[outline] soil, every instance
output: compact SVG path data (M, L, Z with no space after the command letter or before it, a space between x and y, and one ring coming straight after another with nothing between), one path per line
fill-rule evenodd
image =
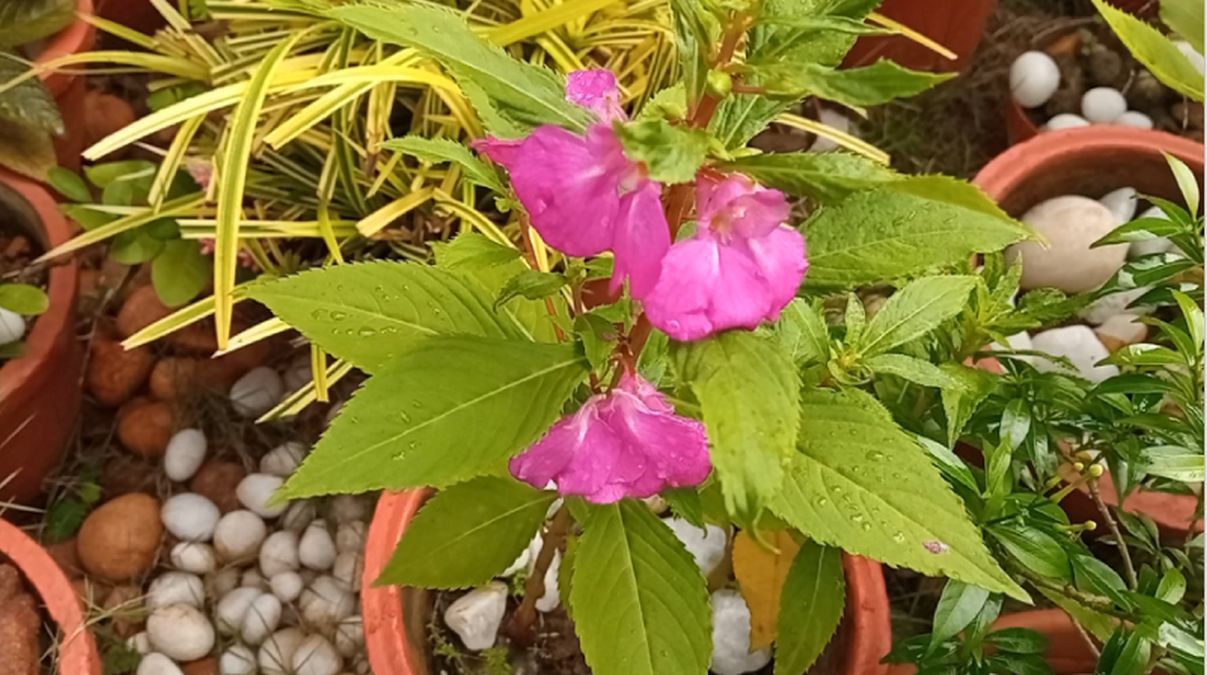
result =
M40 656L47 651L41 637L50 634L42 631L43 619L38 610L37 598L26 590L22 575L16 567L7 563L0 563L0 656L0 675L35 675L44 671Z

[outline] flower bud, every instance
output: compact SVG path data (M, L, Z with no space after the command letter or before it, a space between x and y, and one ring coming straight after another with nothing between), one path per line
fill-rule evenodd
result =
M732 89L732 78L728 73L718 70L712 70L708 73L706 82L708 93L721 97L728 96Z

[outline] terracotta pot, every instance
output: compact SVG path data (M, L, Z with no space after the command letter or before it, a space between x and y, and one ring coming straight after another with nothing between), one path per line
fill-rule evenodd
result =
M942 72L962 71L968 64L983 36L987 22L997 6L997 0L884 0L878 12L932 39L957 54L956 60L950 60L903 36L866 36L859 39L847 56L844 63L849 67L866 66L884 57L912 69Z
M1096 198L1114 189L1130 185L1142 193L1180 201L1180 195L1162 152L1168 153L1187 163L1202 184L1204 173L1204 148L1202 144L1169 133L1119 126L1092 126L1046 133L1009 149L986 165L973 181L1011 214L1017 216L1045 199L1067 194L1081 194ZM1125 506L1148 515L1170 534L1185 533L1194 509L1194 497L1140 491L1129 497ZM1075 493L1063 502L1074 518L1096 518L1097 511L1084 493ZM1117 505L1117 496L1108 479L1102 492L1107 504ZM1203 529L1201 520L1196 529Z
M87 113L83 100L86 89L84 77L62 72L41 73L40 78L54 96L64 121L65 134L54 142L59 164L77 170L80 165L80 155L84 147L84 119ZM93 47L96 35L95 27L77 17L72 23L49 39L35 62L40 65L64 56L88 51ZM93 14L93 0L77 0L77 14Z
M93 637L86 625L80 602L67 576L46 550L17 527L7 521L0 519L0 558L5 558L19 569L40 600L50 618L60 628L57 658L58 672L74 675L101 675L102 666Z
M82 350L74 332L78 266L72 257L50 267L48 292L50 309L35 320L32 330L26 337L26 350L22 356L0 364L0 482L11 474L17 474L0 492L0 500L30 501L41 493L43 479L60 461L74 428L81 397ZM45 250L67 241L73 234L50 194L31 180L0 169L0 213L8 222L26 228L30 236Z
M166 25L165 19L148 0L97 0L97 14L102 17L145 34L151 34ZM111 36L106 35L103 40L107 41Z
M425 590L390 586L374 586L409 523L427 497L427 490L414 490L399 493L387 492L381 496L368 532L361 595L364 631L371 668L376 675L427 675L429 650L423 630L427 597ZM845 675L883 675L889 671L879 660L891 649L891 631L888 599L880 564L859 556L844 556L844 569L847 579L847 605L843 624L838 635L840 654L835 660Z

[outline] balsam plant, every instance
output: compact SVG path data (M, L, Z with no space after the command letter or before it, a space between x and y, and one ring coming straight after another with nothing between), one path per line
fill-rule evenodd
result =
M573 72L564 80L482 41L454 13L420 4L352 4L330 9L327 15L379 41L411 47L441 67L470 99L488 134L470 144L414 138L400 140L458 167L505 211L518 241L469 228L435 248L435 265L385 261L333 265L250 286L247 292L322 350L370 375L280 494L282 498L379 489L440 488L412 524L380 581L443 588L473 587L497 575L543 530L543 547L508 632L520 643L530 636L547 566L561 549L561 586L589 666L600 675L704 673L711 657L707 585L685 548L640 499L660 494L687 521L731 525L790 569L758 612L771 618L760 638L777 646L776 672L801 673L818 657L841 619L844 589L839 555L845 550L1026 601L1030 595L993 559L979 524L941 472L971 413L981 372L965 364L1006 321L1010 282L970 267L970 255L996 252L1032 234L967 183L940 176L907 177L851 153L758 154L746 143L804 95L817 95L857 108L926 89L946 78L884 63L848 71L836 68L877 2L765 2L672 3L682 78L635 110L625 110L613 73L600 69ZM894 418L893 410L911 398L921 414L942 399L947 413L914 430ZM871 286L890 296L877 305L847 289Z

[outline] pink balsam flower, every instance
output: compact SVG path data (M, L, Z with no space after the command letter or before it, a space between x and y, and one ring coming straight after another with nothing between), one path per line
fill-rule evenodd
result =
M669 487L690 486L702 482L711 470L704 427L699 421L676 415L672 406L649 382L631 373L625 373L615 388L607 393L593 396L576 412L561 419L536 443L510 461L509 470L518 479L542 489L552 480L562 495L580 495L595 503L610 503L625 497L645 498Z
M652 292L643 299L644 309L652 324L678 340L696 340L726 329L738 327L753 329L764 321L775 320L785 305L792 300L807 269L805 241L801 233L785 225L790 208L782 192L761 187L742 174L732 174L720 179L703 176L697 178L697 230L691 238L675 243L664 257L660 276Z
M625 119L614 74L604 69L570 72L566 89L567 99L595 113L598 120L582 136L553 125L541 125L525 138L515 140L483 139L473 146L508 170L514 190L529 215L533 226L547 243L570 256L587 257L612 249L615 259L612 288L618 288L627 276L635 296L647 294L657 280L660 260L670 246L669 229L660 203L661 185L648 178L644 164L628 159L611 123Z

